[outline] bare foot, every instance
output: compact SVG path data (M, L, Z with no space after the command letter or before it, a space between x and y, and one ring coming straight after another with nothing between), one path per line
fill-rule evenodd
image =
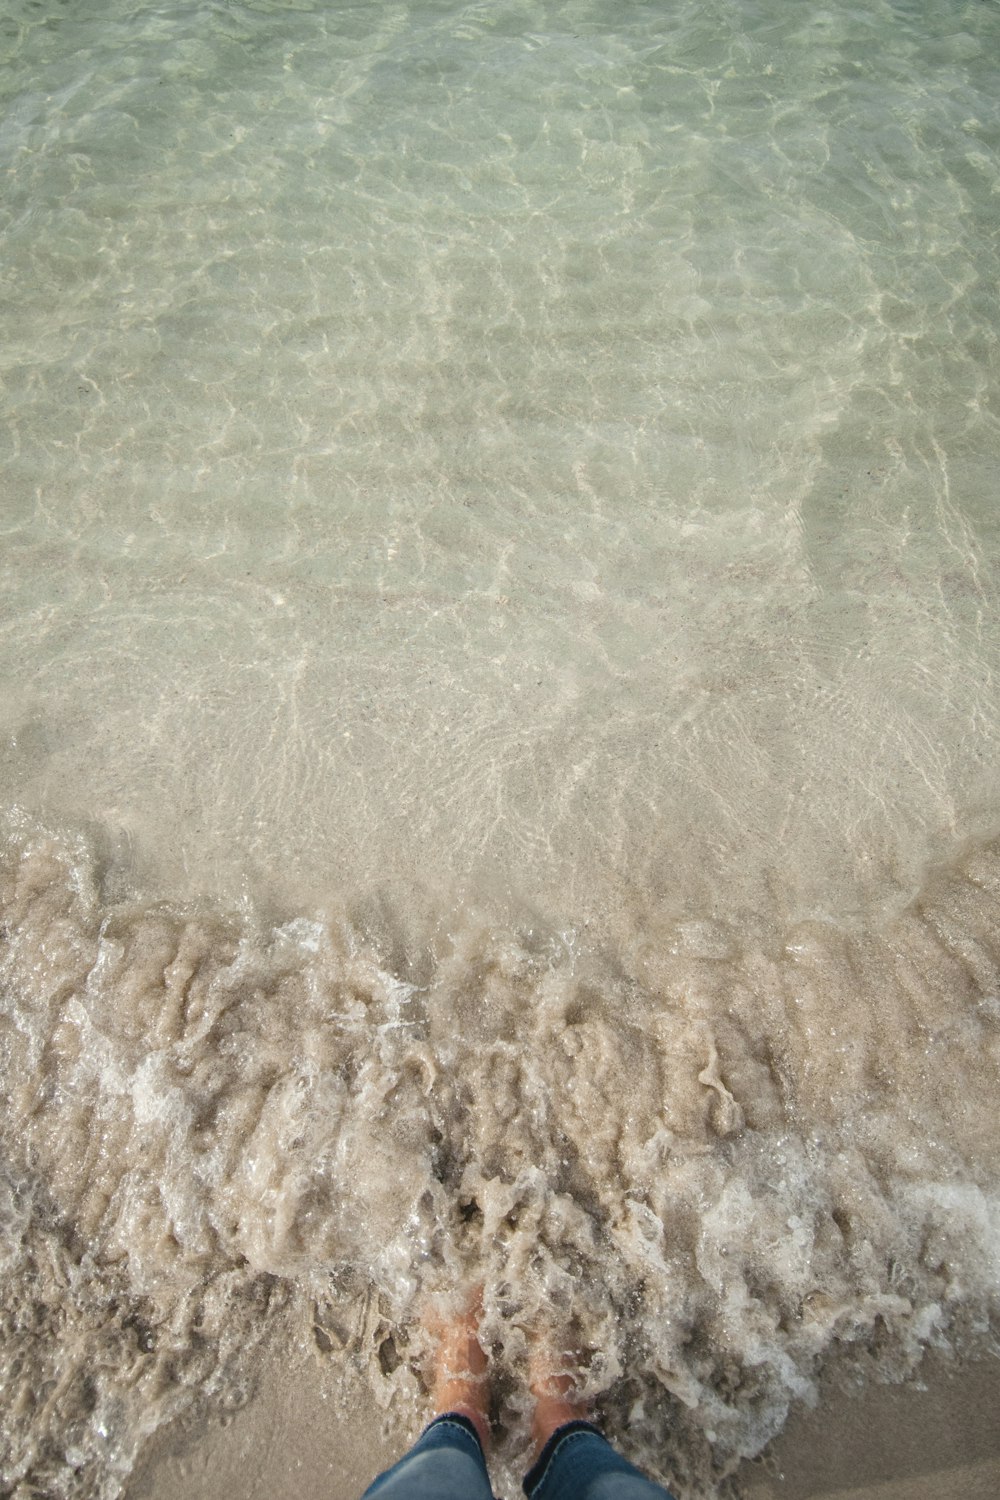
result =
M529 1390L536 1401L532 1421L532 1436L537 1457L554 1431L565 1423L588 1418L590 1406L577 1393L574 1370L578 1362L577 1357L571 1354L556 1355L539 1341L533 1346L529 1364Z
M487 1357L479 1341L478 1330L483 1307L479 1288L463 1313L448 1316L434 1311L425 1317L425 1326L435 1342L431 1368L432 1378L431 1394L436 1413L457 1412L468 1418L475 1426L485 1452L489 1446L490 1428L488 1415L489 1385Z

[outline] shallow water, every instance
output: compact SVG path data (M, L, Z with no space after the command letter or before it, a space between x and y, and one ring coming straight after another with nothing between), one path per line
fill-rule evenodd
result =
M303 1337L409 1422L420 1403L418 1311L427 1297L482 1278L514 1462L526 1330L544 1317L589 1352L588 1387L634 1450L692 1495L763 1443L833 1359L900 1377L930 1341L962 1347L986 1332L1000 1285L995 1096L1000 1048L996 745L1000 19L987 5L875 6L516 4L102 6L54 12L17 0L2 28L2 494L3 1042L5 1486L62 1495L117 1495L147 1433L192 1402L243 1400L261 1340Z

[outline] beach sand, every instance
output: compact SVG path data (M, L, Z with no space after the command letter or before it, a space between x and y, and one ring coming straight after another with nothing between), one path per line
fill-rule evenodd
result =
M756 1461L744 1463L722 1494L742 1500L991 1500L1000 1493L1000 1360L992 1358L954 1365L930 1354L916 1379L900 1386L868 1385L856 1394L829 1392L815 1411L794 1411L783 1433ZM136 1469L125 1500L212 1500L231 1495L253 1500L356 1500L377 1472L401 1455L397 1421L358 1394L345 1411L328 1366L305 1354L292 1368L264 1367L254 1399L229 1418L177 1423L156 1434ZM499 1485L503 1500L515 1500L508 1486Z

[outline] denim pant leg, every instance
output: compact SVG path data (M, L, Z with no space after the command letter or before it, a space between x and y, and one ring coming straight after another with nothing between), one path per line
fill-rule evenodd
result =
M528 1500L674 1500L669 1492L643 1475L637 1468L620 1455L592 1424L575 1420L559 1428L550 1438L522 1484Z
M470 1421L459 1413L447 1413L434 1419L403 1458L376 1478L365 1492L361 1500L457 1500L494 1500L480 1442Z

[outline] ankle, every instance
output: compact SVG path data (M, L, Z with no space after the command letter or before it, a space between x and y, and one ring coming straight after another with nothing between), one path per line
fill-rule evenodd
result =
M588 1404L576 1398L543 1395L537 1398L532 1420L531 1429L536 1459L552 1435L561 1427L572 1421L587 1420L589 1413Z
M537 1457L555 1431L569 1422L587 1419L589 1412L589 1403L579 1394L575 1370L579 1362L577 1356L555 1356L551 1351L538 1348L533 1355L529 1376L529 1388L535 1402L531 1427Z
M479 1438L484 1454L489 1453L491 1433L489 1421L481 1406L466 1401L458 1401L447 1406L440 1414L452 1413L465 1417L473 1426Z

